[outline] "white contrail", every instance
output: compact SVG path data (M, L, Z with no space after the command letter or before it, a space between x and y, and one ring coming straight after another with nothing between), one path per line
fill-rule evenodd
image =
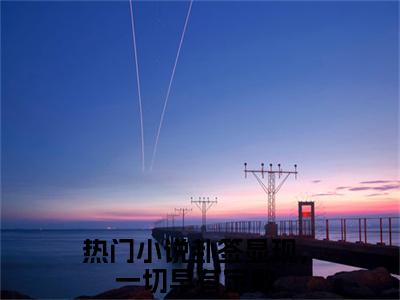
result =
M184 38L191 11L193 0L190 0L190 2L185 21L181 37L176 56L169 83L166 96L165 98L164 105L161 115L160 122L158 128L154 146L153 152L150 169L151 171L153 168L158 144L160 133L162 127L167 105L169 98L170 93L172 84L174 77L176 68L180 53Z
M145 163L144 142L144 134L143 119L142 102L140 84L139 69L137 52L136 39L133 10L132 5L132 0L129 0L130 12L131 22L132 36L134 52L134 56L136 71L136 80L138 93L139 107L140 120L141 138L141 143L142 165L142 171L146 170L145 169Z

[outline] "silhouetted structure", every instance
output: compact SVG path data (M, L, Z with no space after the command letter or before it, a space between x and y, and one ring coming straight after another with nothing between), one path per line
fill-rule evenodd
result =
M191 197L191 203L194 204L201 210L202 214L202 231L206 231L206 216L207 212L213 205L213 204L217 203L217 199L216 196L214 200L210 200L209 197L199 197L199 199L197 200L193 200L193 197Z
M315 207L314 202L310 201L299 201L298 203L298 207L299 213L298 211L299 223L299 236L304 236L302 237L308 236L314 238L315 238Z
M269 170L264 170L264 163L261 163L261 169L257 170L252 169L250 170L247 169L247 163L244 163L244 171L246 179L247 177L247 173L251 173L256 179L265 192L267 193L268 197L267 208L268 206L268 215L266 227L266 231L269 236L277 236L277 225L275 221L276 215L275 209L275 205L276 195L285 182L291 174L294 174L297 179L297 164L294 165L294 171L285 171L281 169L281 164L278 164L278 169L274 170L272 164L269 164ZM266 173L268 177L268 186L265 185L262 180L262 179ZM276 176L277 174L279 179L283 174L284 176L280 182L276 187ZM261 178L258 175L261 174Z

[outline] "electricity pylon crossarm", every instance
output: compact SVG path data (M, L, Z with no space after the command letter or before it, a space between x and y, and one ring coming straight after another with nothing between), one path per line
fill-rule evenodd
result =
M213 205L217 203L217 198L213 199L215 200L210 200L209 197L199 197L199 199L197 200L193 200L193 197L191 197L191 203L196 205L200 210L202 214L202 226L204 229L205 231L206 225L206 216L207 212Z
M179 216L180 214L182 217L182 230L184 230L185 215L189 212L193 210L192 209L186 208L175 208L175 212L177 212Z
M294 171L285 171L281 169L281 164L278 164L278 169L273 170L273 165L269 163L269 169L265 170L264 167L264 163L261 163L261 169L257 170L253 169L247 169L247 163L244 163L244 169L246 179L249 172L254 176L268 197L267 207L268 213L268 223L275 223L276 212L276 208L275 204L276 200L276 195L291 174L294 174L297 180L297 164L294 165ZM277 174L280 179L283 175L283 179L276 186L276 176ZM266 173L268 177L267 185L264 184L263 179ZM261 179L259 175L259 174L261 174Z

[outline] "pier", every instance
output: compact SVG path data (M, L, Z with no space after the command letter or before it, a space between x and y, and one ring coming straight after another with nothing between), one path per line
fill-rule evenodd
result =
M188 241L189 262L187 267L191 274L195 274L195 263L198 275L204 264L194 258L194 242L199 240L202 245L209 243L214 270L220 273L222 268L220 258L221 240L265 240L266 252L273 253L278 243L283 251L290 252L294 259L288 260L282 260L271 257L261 263L254 263L248 259L248 252L244 245L240 246L241 253L239 262L224 262L224 270L237 270L246 271L250 274L258 274L262 272L268 276L270 283L282 276L312 276L312 260L315 259L367 269L382 267L386 268L390 273L399 275L399 260L398 231L392 229L393 223L398 224L399 217L333 219L315 220L314 212L311 208L311 214L303 214L302 205L314 205L309 202L299 204L299 218L295 220L288 220L280 221L272 226L276 228L275 234L271 234L271 225L264 221L235 221L210 224L203 226L155 227L152 231L152 235L164 248L168 242L172 242L177 239ZM265 281L254 286L254 279L244 278L228 282L225 276L225 285L235 287L241 286L242 291L253 289L266 284Z

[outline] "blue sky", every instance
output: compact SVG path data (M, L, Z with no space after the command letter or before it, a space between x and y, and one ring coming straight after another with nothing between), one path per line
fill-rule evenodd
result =
M90 2L1 2L2 168L2 218L5 226L79 226L90 220L112 224L133 224L142 216L152 220L178 206L189 206L189 197L198 195L223 196L217 211L221 216L231 203L239 211L243 202L234 194L255 202L252 211L265 209L264 196L255 182L243 178L242 165L245 160L254 167L263 161L291 166L298 163L300 175L296 183L291 182L282 196L288 203L300 195L328 192L336 186L352 184L366 180L397 180L398 165L398 2L194 2L173 86L153 172L141 172L139 116L128 2ZM166 91L189 2L134 2L134 9L144 111L146 168L150 163L151 153ZM391 195L381 198L393 207L396 196ZM361 195L347 195L362 207ZM319 186L308 185L313 180L322 180ZM132 219L123 214L127 209Z

